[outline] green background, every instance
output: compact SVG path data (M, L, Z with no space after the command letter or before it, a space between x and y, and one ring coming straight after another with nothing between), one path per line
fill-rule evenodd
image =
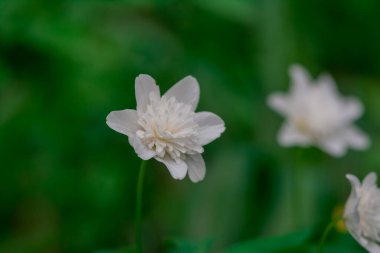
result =
M344 175L350 172L361 177L379 168L380 82L380 1L338 0L331 1L309 0L271 0L111 1L84 1L0 0L0 253L71 253L115 249L134 244L134 228L135 189L140 161L124 136L112 131L104 122L109 111L135 107L134 78L141 73L151 74L164 91L186 75L193 75L200 82L201 94L198 111L211 111L222 117L226 124L226 131L221 138L205 147L204 157L207 165L205 181L194 185L189 179L174 181L163 165L153 160L149 162L144 191L143 234L146 252L165 252L167 244L175 240L173 252L218 252L242 241L284 234L309 228L317 231L310 241L314 245L321 233L321 228L329 222L333 209L344 203L351 189ZM327 70L335 77L342 94L358 96L364 104L365 113L357 123L370 137L372 144L368 151L350 151L344 158L336 159L316 149L282 148L277 143L276 137L283 119L265 105L267 96L274 91L286 91L289 85L288 66L297 61L309 69L314 77ZM363 252L349 236L335 234L331 241L347 240L354 252Z

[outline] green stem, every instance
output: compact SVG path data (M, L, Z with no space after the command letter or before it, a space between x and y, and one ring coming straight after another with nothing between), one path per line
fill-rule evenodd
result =
M317 253L322 253L322 250L324 245L327 238L327 237L336 224L338 222L343 218L339 218L331 221L330 223L325 229L321 238L318 248Z
M302 162L303 154L304 150L302 148L298 148L298 150L295 150L294 161L292 172L292 180L291 178L292 187L291 191L293 201L292 204L293 206L292 211L292 215L296 215L294 216L298 218L293 222L292 226L298 229L305 225L305 212L303 203L304 197L303 180L303 176L304 170Z
M141 231L142 209L143 187L144 178L147 162L146 160L142 160L140 167L138 181L137 187L136 208L136 219L135 223L136 225L135 229L136 247L136 252L138 253L142 253L142 235Z

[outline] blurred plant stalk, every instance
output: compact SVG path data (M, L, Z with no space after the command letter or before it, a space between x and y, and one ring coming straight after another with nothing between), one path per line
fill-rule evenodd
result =
M327 237L331 231L335 228L337 224L342 222L344 218L340 217L339 218L333 219L330 223L325 229L322 235L317 251L317 253L322 253L323 247L327 238Z
M148 162L147 160L142 160L140 167L138 179L137 189L136 202L136 213L135 228L136 248L136 252L138 253L142 253L142 234L141 230L142 216L142 208L143 190L143 186L146 167L146 166Z

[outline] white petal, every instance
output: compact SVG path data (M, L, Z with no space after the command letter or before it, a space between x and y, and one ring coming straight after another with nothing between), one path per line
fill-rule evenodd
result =
M195 154L197 155L191 155L187 156L186 162L188 166L188 174L192 182L196 183L204 179L206 171L205 167L205 163L201 155L199 154Z
M171 175L174 179L182 180L186 175L187 171L187 165L184 161L180 160L177 162L168 156L163 157L165 158L155 157L156 161L157 160L165 164L165 165L168 169Z
M187 76L178 82L167 91L164 95L168 98L174 96L178 102L191 105L192 108L194 111L197 106L199 99L200 94L199 85L197 81L194 77L190 76Z
M363 106L360 100L354 97L343 97L339 94L334 80L330 74L321 74L318 79L317 82L322 90L324 90L324 94L331 96L331 100L332 99L341 104L341 108L342 118L347 124L358 118L362 115L363 111Z
M359 196L361 187L360 183L357 177L353 175L347 173L346 177L349 181L351 184L351 192L349 197L346 202L344 212L344 217L346 220L346 226L355 237L359 236L356 230L356 229L358 225L357 222L358 222L357 205L359 200Z
M361 245L370 253L380 253L380 246L375 242L369 241L368 240L366 245Z
M136 136L130 136L129 139L129 143L130 143L133 148L134 146L135 151L140 158L144 160L148 160L155 156L156 154L154 151L147 148L143 145L140 138Z
M158 86L157 86L155 81L151 76L143 74L141 74L136 78L135 83L135 91L137 106L137 111L145 111L146 107L149 103L149 97L152 92L155 96L160 96L160 91Z
M340 133L338 133L319 140L318 145L321 149L333 156L336 157L341 157L346 154L347 144L344 134Z
M350 122L357 119L362 115L363 111L363 106L361 102L357 98L351 97L347 97L349 98L345 98L344 103L344 107L342 111L343 115L342 118L348 122Z
M359 216L357 211L358 199L354 199L356 200L348 200L349 205L346 204L346 206L344 214L344 222L347 229L354 239L358 242L363 246L363 239L360 235L359 220ZM346 210L350 210L349 214L348 212L347 214ZM350 208L346 207L350 206Z
M272 94L268 97L267 102L268 106L271 108L284 116L285 116L289 113L291 104L287 95L280 93L276 93Z
M132 110L126 109L127 110L113 111L107 115L106 121L107 125L112 129L120 133L124 134L128 136L133 136L139 128L137 121L138 119L136 110Z
M220 137L221 133L224 132L225 128L224 121L218 116L217 115L210 112L199 112L195 114L195 119L194 117L195 122L199 125L198 134L199 132L198 138L199 136L199 144L203 146L211 142L217 138Z
M294 145L307 146L311 144L312 143L312 139L308 136L298 130L294 125L287 122L285 123L284 123L279 132L278 137L278 141L280 145L286 147Z
M362 183L362 190L364 191L368 190L373 187L376 187L377 175L376 173L372 172L368 174L364 179Z
M369 147L370 143L369 138L359 129L357 127L351 126L352 127L347 127L344 131L345 138L348 144L349 145L353 148L359 150L367 149Z
M311 78L307 70L302 66L298 64L294 64L289 67L289 75L291 76L292 88L292 92L297 93L301 92L310 85L311 81Z
M320 74L316 82L317 82L317 86L318 84L320 88L325 90L327 94L337 94L337 90L335 81L331 75L327 73L322 73L324 74Z
M360 190L361 186L360 182L356 176L349 174L347 174L346 177L349 181L351 184L352 189L351 193L356 197L358 197Z

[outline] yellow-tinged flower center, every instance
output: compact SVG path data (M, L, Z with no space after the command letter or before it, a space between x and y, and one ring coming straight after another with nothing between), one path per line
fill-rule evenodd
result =
M312 134L312 130L307 121L302 117L297 117L294 122L297 129L301 132L308 135L311 134Z

